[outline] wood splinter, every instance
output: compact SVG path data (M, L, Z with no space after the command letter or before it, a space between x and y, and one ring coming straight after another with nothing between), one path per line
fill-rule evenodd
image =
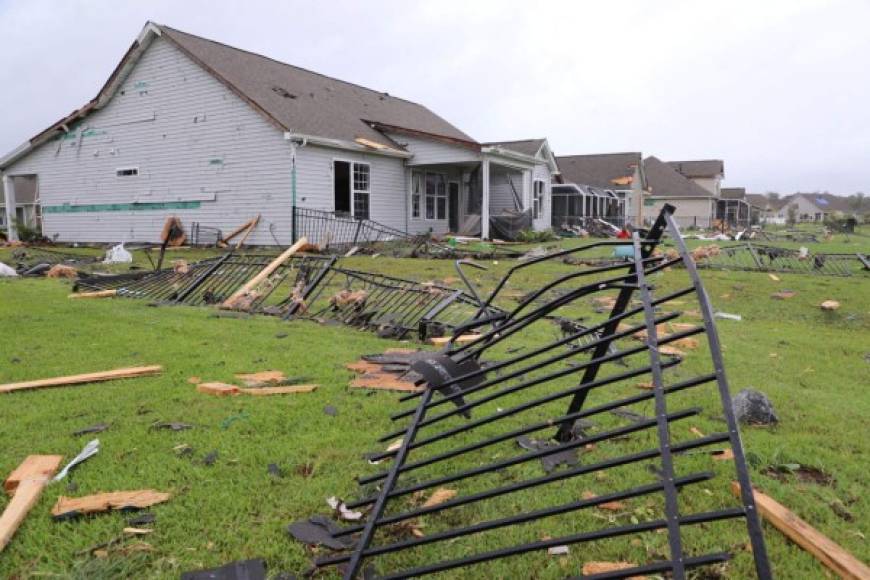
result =
M37 502L49 480L56 473L63 459L62 455L30 455L10 475L4 483L4 490L13 497L0 517L0 552L2 552L29 512Z

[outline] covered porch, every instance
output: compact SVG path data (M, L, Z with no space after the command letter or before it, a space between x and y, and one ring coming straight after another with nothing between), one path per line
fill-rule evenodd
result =
M752 222L752 208L748 202L742 199L717 199L715 218L725 227L731 227L746 228L750 226Z
M543 187L537 187L533 193L533 166L484 154L480 160L422 164L409 164L408 178L409 200L409 217L408 232L432 231L439 234L450 233L484 238L508 238L517 231L535 228L535 221L542 218L546 202Z
M0 230L5 230L7 237L12 240L19 239L18 227L22 226L31 230L41 231L41 214L39 200L38 176L32 175L3 175L0 193Z
M592 187L574 184L552 185L552 205L551 224L554 230L569 230L574 227L582 227L591 219L600 219L619 227L623 227L625 220L625 200L611 191Z

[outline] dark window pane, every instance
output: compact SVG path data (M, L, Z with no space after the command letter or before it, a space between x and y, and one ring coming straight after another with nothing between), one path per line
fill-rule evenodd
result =
M369 219L369 193L364 193L356 192L354 196L354 217L358 219Z
M440 196L437 200L437 219L446 219L446 198Z

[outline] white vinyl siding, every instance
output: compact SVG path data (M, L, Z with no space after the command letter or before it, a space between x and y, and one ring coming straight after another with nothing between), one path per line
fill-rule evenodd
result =
M397 134L388 134L390 138L396 142L405 146L414 156L407 161L408 165L423 165L466 162L480 162L480 153L470 148L459 145L455 145L432 139L428 139Z

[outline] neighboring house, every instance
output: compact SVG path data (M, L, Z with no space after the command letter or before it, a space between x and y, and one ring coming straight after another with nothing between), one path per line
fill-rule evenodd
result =
M556 158L561 176L561 183L578 185L578 191L591 188L605 192L604 197L617 197L623 207L615 212L611 209L610 214L624 216L625 221L637 225L643 223L644 213L643 195L646 185L642 156L639 152L560 156ZM613 203L598 200L612 207Z
M649 223L656 217L666 203L676 206L675 221L682 227L708 228L713 226L719 199L717 194L683 175L670 163L666 163L653 156L648 156L643 163L648 195L645 199L645 222Z
M747 193L745 197L752 208L757 208L759 212L759 221L762 223L780 224L785 223L784 217L778 217L778 213L782 208L784 204L784 200L779 198L773 199L764 194L757 194Z
M822 222L835 214L841 214L858 218L862 217L870 213L870 204L865 204L861 207L855 207L854 202L847 197L826 193L796 193L785 197L781 202L781 206L775 214L780 223L786 223L788 219L789 208L795 206L795 217L797 222Z
M707 190L716 197L720 197L721 183L724 178L724 161L716 159L710 159L706 160L697 160L673 161L667 162L671 167L678 171L681 175Z
M7 212L6 208L5 187L0 181L0 228L6 229L8 223L13 222L37 229L39 228L40 218L38 211L38 201L37 180L32 176L19 176L14 178L13 185L16 194L14 202L14 210Z
M44 235L69 242L157 241L166 216L176 215L188 226L195 222L228 232L250 217L261 214L261 224L248 241L253 244L286 244L296 237L294 207L370 219L410 233L457 230L477 216L482 237L489 236L489 216L511 206L515 188L524 210L543 194L536 223L549 226L547 193L535 194L534 188L548 166L547 184L558 170L545 142L534 152L517 143L483 145L420 104L295 67L259 55L149 22L94 99L1 159L7 211L18 204L18 178L28 176L37 183Z

